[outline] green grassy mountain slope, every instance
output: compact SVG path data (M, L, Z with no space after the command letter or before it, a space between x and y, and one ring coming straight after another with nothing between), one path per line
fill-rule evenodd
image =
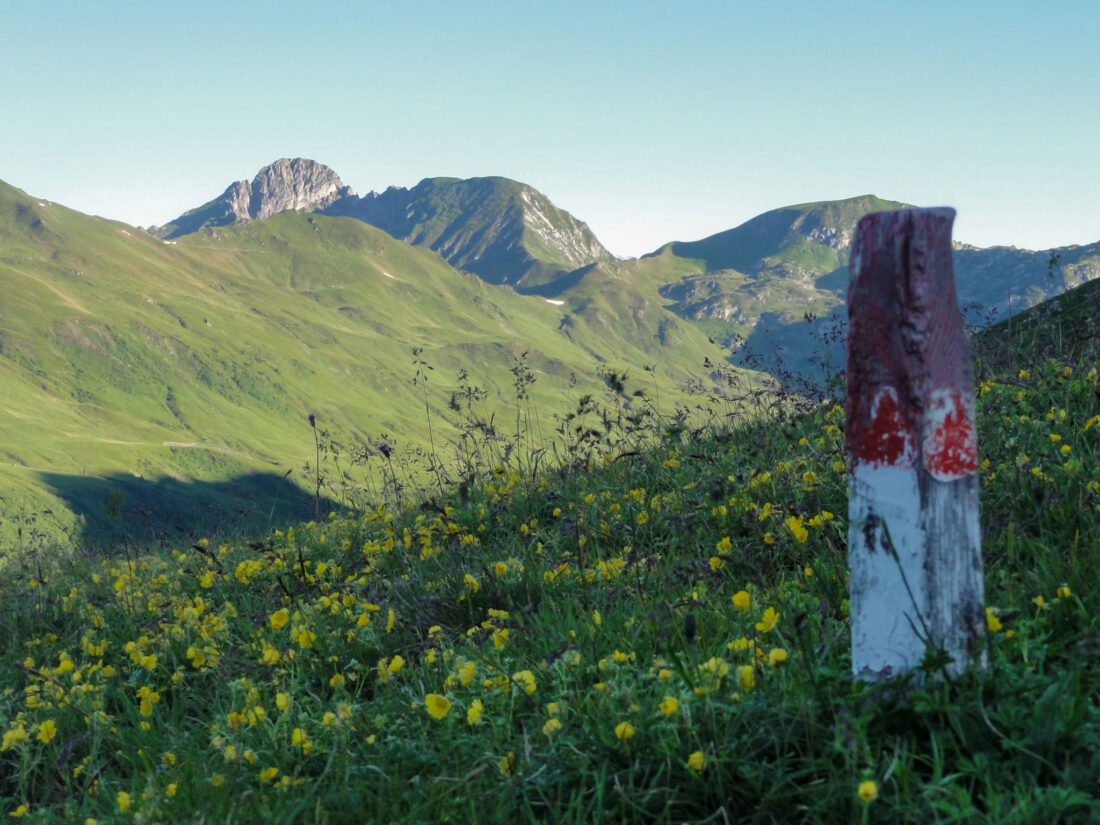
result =
M870 212L909 208L906 204L866 195L843 200L803 204L776 209L756 217L737 227L695 242L676 242L668 244L655 254L666 252L678 257L697 261L707 271L733 270L747 274L774 268L791 277L804 273L815 275L847 266L847 254L856 222L864 215Z
M307 416L316 413L325 429L346 438L426 442L426 402L432 413L439 452L449 452L459 437L462 415L447 406L462 369L489 395L477 410L482 419L516 410L515 370L522 364L534 377L529 404L549 431L553 413L568 411L580 394L601 392L598 363L641 375L643 363L661 362L646 382L670 392L706 358L707 338L689 327L674 347L647 340L659 323L648 319L631 330L580 324L572 337L563 333L580 308L496 287L447 265L439 256L354 219L286 212L264 220L204 230L167 243L123 224L92 218L0 185L0 416L0 488L5 516L51 508L60 519L77 498L84 519L102 528L120 484L128 500L149 498L139 491L161 482L225 484L257 473L296 478L315 450ZM412 348L421 348L427 384L413 385ZM208 500L224 488L210 488Z
M586 224L559 208L531 186L500 176L463 180L452 178L429 178L410 189L392 187L382 193L336 202L327 212L350 215L380 227L396 237L438 251L452 266L475 273L490 283L511 285L522 291L550 285L572 271L597 261L613 259Z
M977 333L971 342L978 361L986 373L1015 373L1019 368L1041 363L1051 358L1086 364L1100 364L1100 277L1075 287L1029 308L1014 317L1007 318Z
M865 213L910 207L868 195L855 198L786 207L763 214L735 228L698 241L670 243L637 262L638 280L656 289L671 311L724 341L736 340L744 345L737 360L769 370L787 369L799 374L819 373L824 363L839 366L846 318L844 310L849 250L855 225ZM983 249L956 243L954 261L959 302L973 325L981 327L1022 307L1031 306L1080 283L1100 277L1100 244L1036 252L1003 247Z

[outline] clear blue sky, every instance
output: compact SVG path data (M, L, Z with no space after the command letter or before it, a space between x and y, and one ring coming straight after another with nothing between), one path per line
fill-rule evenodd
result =
M0 0L0 178L33 194L87 212L142 225L165 222L280 157L304 156L329 164L359 193L436 176L504 175L531 184L587 223L615 254L643 254L670 240L696 240L778 206L871 193L920 205L952 205L959 210L955 238L980 245L1009 244L1033 248L1100 241L1100 3L1028 0L869 2L700 1L410 2L97 2Z

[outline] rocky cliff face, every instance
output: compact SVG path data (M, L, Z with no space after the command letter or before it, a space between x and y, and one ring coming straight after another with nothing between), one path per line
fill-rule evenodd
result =
M316 211L328 208L337 201L355 197L353 190L344 184L332 169L318 162L302 158L289 159L283 158L261 169L252 181L239 181L229 186L221 196L196 209L187 212L163 227L153 227L148 231L162 238L172 238L195 232L205 227L226 225L237 221L262 219L289 210Z
M238 216L259 219L290 210L317 211L326 208L339 199L353 196L355 192L349 187L344 185L338 175L330 168L317 162L303 158L289 159L284 158L262 169L246 188L243 181L235 185L235 192L242 196L247 195L247 201L238 201L239 206L234 210Z

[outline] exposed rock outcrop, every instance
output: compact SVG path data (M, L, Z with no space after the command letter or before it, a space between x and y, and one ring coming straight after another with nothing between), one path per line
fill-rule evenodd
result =
M195 232L205 227L222 226L239 221L263 219L287 210L320 211L343 199L355 197L354 191L343 183L334 170L318 162L302 158L289 159L283 158L261 169L252 181L238 181L229 186L221 196L195 209L189 211L162 227L152 227L148 230L159 237L169 239Z

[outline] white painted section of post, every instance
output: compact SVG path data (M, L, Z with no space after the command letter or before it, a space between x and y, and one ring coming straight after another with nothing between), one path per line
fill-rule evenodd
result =
M925 653L927 632L921 628L929 611L922 530L920 492L915 468L883 466L859 463L850 475L850 545L866 551L849 553L853 667L857 675L874 674L876 678L885 678L910 669Z
M969 352L955 296L949 234L955 211L947 209L915 209L864 216L853 238L849 303L847 448L849 453L849 551L853 673L859 677L880 681L917 669L930 647L945 651L952 658L946 672L957 675L974 662L984 667L980 642L984 626L973 378Z

